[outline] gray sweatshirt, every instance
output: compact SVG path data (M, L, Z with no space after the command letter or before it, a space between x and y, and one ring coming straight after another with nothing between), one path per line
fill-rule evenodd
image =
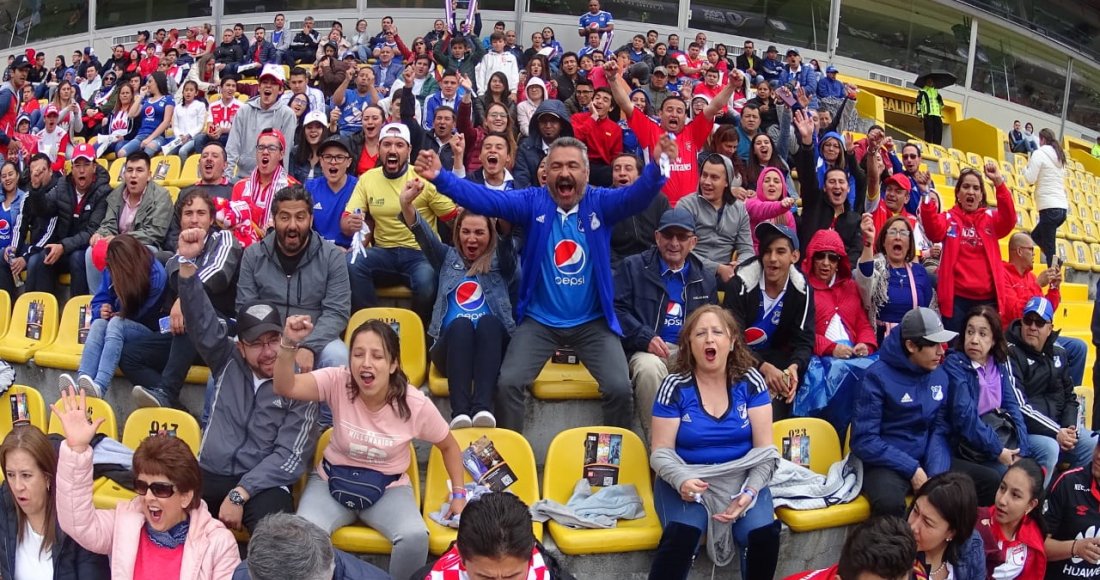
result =
M297 120L292 110L287 106L277 102L269 110L260 107L260 97L256 96L242 105L233 121L226 147L227 160L226 177L246 179L256 166L256 142L262 130L269 127L280 130L287 141L283 151L283 168L290 168L290 156L297 124Z
M700 258L704 265L712 269L722 264L730 263L735 251L737 257L735 262L740 263L755 255L751 233L749 215L743 202L736 200L731 204L727 203L719 211L698 193L680 198L676 207L685 209L693 215L696 223L695 231L698 241L693 253Z

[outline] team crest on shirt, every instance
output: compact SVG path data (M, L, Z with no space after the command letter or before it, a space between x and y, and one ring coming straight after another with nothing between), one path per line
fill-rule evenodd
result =
M1062 364L1061 356L1057 355L1056 354L1053 358L1055 368L1061 368Z
M737 406L737 410L740 418L743 420L747 418L747 406L745 403L741 403Z
M941 385L931 385L931 391L933 400L937 401L941 401L943 398L943 390Z
M590 230L594 231L600 228L601 224L600 220L599 220L594 211L590 215Z

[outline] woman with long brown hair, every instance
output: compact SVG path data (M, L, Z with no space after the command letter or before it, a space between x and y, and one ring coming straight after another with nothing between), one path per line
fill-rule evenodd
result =
M310 373L295 374L295 355L302 341L309 336L314 326L308 316L296 315L287 317L274 368L273 387L275 394L297 400L326 402L332 410L334 430L317 470L310 475L296 513L329 533L360 520L393 542L389 571L394 578L407 578L425 564L428 552L428 533L406 473L415 456L409 455L409 442L415 438L433 443L441 452L448 476L453 485L447 519L462 511L466 502L461 451L445 420L430 399L409 382L400 365L399 336L388 323L376 319L365 322L352 333L347 367L318 369Z
M57 520L55 475L57 470L57 453L45 434L36 427L28 425L17 425L4 439L0 447L0 465L5 479L0 489L0 578L74 578L95 580L109 578L108 558L89 552L61 530Z
M653 409L651 466L657 473L654 492L655 506L664 529L650 572L650 578L686 579L701 538L706 534L709 555L716 564L725 565L739 554L743 578L772 578L776 571L779 543L779 526L775 521L768 483L780 459L772 440L772 407L768 387L731 313L715 304L696 309L686 320L679 338L679 356L674 374L669 375L659 389ZM728 550L729 533L739 550Z
M110 386L125 342L159 331L162 297L166 284L166 271L149 249L131 235L123 234L113 238L107 248L106 263L100 287L92 298L90 307L93 320L83 351L76 381L69 374L61 374L58 387L63 393L67 387L82 388L89 394L98 397L103 397Z

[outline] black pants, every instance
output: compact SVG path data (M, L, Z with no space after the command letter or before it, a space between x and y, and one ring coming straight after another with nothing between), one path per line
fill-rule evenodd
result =
M877 467L870 467L865 470L862 492L870 503L872 516L890 515L904 518L906 513L906 496L910 493L912 486L910 481L895 471L889 469Z
M128 341L123 348L119 366L126 378L134 384L153 389L167 398L169 403L174 406L178 404L179 395L191 364L203 364L192 342L186 334L180 335L157 333L135 341Z
M995 298L990 300L975 300L966 298L956 295L954 298L953 311L949 317L945 312L942 316L942 319L945 329L951 331L961 333L965 330L965 324L967 315L973 308L983 305L988 305L997 310L997 302Z
M1056 252L1056 237L1057 229L1066 221L1067 213L1066 209L1045 209L1039 211L1038 221L1030 234L1034 242L1042 251L1044 260L1048 267L1052 265L1053 259Z
M943 125L942 116L927 115L923 117L925 137L925 142L932 144L940 145L942 141Z
M0 291L6 291L13 301L17 297L15 279L11 271L10 265L6 260L0 259Z
M242 522L251 534L259 522L267 515L275 513L294 513L293 499L289 491L281 487L276 487L261 491L252 496L244 506ZM239 484L240 477L215 475L202 468L203 492L203 499L206 503L213 517L217 519L222 504L225 500L229 492Z
M287 51L287 57L290 62L286 63L292 66L298 64L314 64L316 57L316 51L312 50L308 48L292 48Z
M452 417L462 414L473 415L480 411L491 411L499 373L509 337L504 326L496 316L490 314L479 318L476 326L467 318L457 318L449 324L433 347L430 354L432 362L448 380Z
M997 469L994 465L975 463L956 457L952 457L951 469L969 476L974 482L979 506L990 506L994 504L996 492L1002 477L1002 471Z
M55 293L59 274L66 272L70 273L70 294L74 296L92 294L97 289L89 289L84 260L87 247L81 247L65 255L52 265L47 265L43 262L48 252L43 251L32 254L27 260L27 278L24 285L25 291L39 291L51 293Z

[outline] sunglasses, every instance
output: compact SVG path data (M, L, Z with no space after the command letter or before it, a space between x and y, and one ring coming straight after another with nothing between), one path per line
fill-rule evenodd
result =
M175 484L164 482L154 482L150 483L139 479L134 479L134 491L140 496L144 496L150 489L154 496L158 498L164 499L172 497L176 490Z
M668 240L675 239L681 242L685 242L689 240L694 234L684 231L674 232L661 231L660 234L663 238Z
M835 263L839 263L840 257L837 253L833 252L820 252L814 255L814 261L827 261Z
M919 158L919 155L915 154L903 154L903 159L915 159Z
M1038 328L1044 327L1047 323L1045 320L1039 317L1027 316L1022 319L1022 325L1027 326Z

